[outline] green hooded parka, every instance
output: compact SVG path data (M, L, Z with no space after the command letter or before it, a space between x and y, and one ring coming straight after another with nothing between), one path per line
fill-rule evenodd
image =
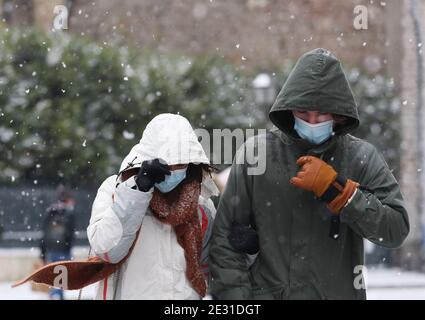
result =
M395 248L401 246L409 231L409 223L404 201L398 184L383 158L371 144L348 134L359 126L359 118L355 101L339 60L325 49L316 49L303 55L299 60L289 76L270 111L270 119L277 128L266 134L249 139L236 155L225 191L220 200L212 236L210 251L210 292L219 299L366 299L362 271L364 263L363 238L381 246ZM339 174L360 184L352 200L340 213L340 237L336 240L329 236L331 214L324 203L314 197L313 193L297 188L289 183L290 178L296 175L300 168L295 162L302 155L315 155L331 165ZM346 122L334 126L335 135L320 145L313 145L300 138L294 129L293 110L318 111L343 116ZM230 227L233 221L254 227L258 233L260 249L252 264L245 254L233 249L228 240ZM251 166L243 160L245 147L252 145L258 150L261 143L265 145L266 154L258 154L267 165L263 175L249 175L247 169Z

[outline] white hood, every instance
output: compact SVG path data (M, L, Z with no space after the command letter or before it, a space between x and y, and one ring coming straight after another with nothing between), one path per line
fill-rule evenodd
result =
M143 161L158 158L163 160L169 165L195 163L203 163L208 164L210 163L192 127L187 119L180 115L165 113L157 116L149 122L144 131L140 142L133 147L120 166L120 172L130 168L140 167ZM218 195L218 190L214 182L208 177L204 175L202 195L208 199L211 195Z

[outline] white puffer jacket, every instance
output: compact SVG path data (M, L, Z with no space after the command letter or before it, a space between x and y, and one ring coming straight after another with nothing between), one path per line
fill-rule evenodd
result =
M108 177L99 188L93 204L90 224L87 230L88 238L94 253L106 261L116 263L123 259L127 254L136 237L137 232L141 225L141 231L131 254L119 271L99 283L96 299L200 299L199 295L194 290L185 275L186 265L183 248L178 244L173 227L158 221L152 214L149 208L153 188L146 193L133 189L135 182L133 176L124 182L120 182L121 174ZM140 167L143 161L158 158L165 160L168 165L188 163L210 163L189 123L183 116L171 114L161 114L153 119L147 126L139 143L132 148L120 167L120 173L130 168ZM208 245L216 209L209 197L218 194L218 190L210 177L204 176L202 186L198 212L204 237L201 265L207 269Z

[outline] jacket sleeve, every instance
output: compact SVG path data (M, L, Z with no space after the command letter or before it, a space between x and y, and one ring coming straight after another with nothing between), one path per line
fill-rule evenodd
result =
M104 260L113 263L117 263L123 259L127 254L136 237L136 234L140 227L144 216L149 205L152 195L152 189L146 193L135 189L135 184L134 177L131 177L126 181L120 184L115 188L115 175L105 180L100 187L97 194L92 207L92 214L89 225L87 229L87 233L90 244L95 253Z
M403 198L398 184L385 161L375 148L371 146L372 149L371 154L363 171L360 175L360 186L354 195L352 200L342 211L340 217L342 222L346 223L359 235L378 245L390 248L395 248L401 245L409 233L409 221L407 212Z
M251 204L252 176L247 175L247 167L243 164L238 164L243 153L239 150L236 157L239 161L233 163L227 184L224 192L220 200L214 225L212 235L210 251L210 291L213 296L221 300L236 299L234 300L251 299L251 284L249 274L249 267L246 255L233 249L228 239L231 224L234 221L244 224L250 224L251 208Z

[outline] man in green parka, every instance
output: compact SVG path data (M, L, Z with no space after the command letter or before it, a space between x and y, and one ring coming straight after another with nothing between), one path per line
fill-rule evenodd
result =
M276 127L263 137L250 138L237 153L226 188L220 200L211 241L210 254L210 293L218 299L366 299L362 271L364 260L363 238L386 248L395 248L400 246L409 233L409 223L404 201L397 182L384 160L372 144L348 134L359 126L359 118L354 98L339 61L333 54L324 49L315 49L303 55L299 60L289 76L270 111L269 117ZM235 225L252 227L258 236L259 251L252 264L247 258L247 254L233 245L231 231ZM246 149L251 146L260 150L258 143L265 144L266 155L259 154L266 163L266 171L260 175L248 175L249 164L242 160Z

